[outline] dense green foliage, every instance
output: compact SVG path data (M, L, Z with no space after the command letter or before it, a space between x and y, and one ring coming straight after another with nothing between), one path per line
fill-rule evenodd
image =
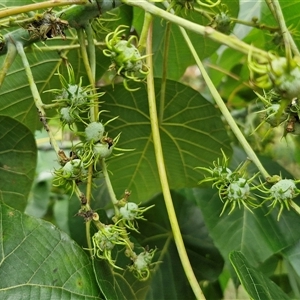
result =
M274 0L273 12L265 2L232 0L158 1L89 1L76 5L51 7L52 1L4 0L0 13L0 299L245 299L300 299L300 219L298 203L298 186L300 157L297 151L300 131L300 69L297 33L300 26L295 20L300 9L300 3ZM180 230L176 230L176 221L164 187L170 191ZM192 269L188 269L180 243L180 231ZM291 33L290 41L283 33L282 21ZM187 278L194 277L204 295ZM20 11L35 2L35 10ZM163 160L159 160L158 146L162 148ZM167 181L163 178L161 169L165 169Z

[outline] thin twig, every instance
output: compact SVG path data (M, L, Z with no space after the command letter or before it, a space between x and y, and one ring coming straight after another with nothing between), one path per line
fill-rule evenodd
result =
M20 14L32 11L38 10L55 7L58 6L65 6L75 4L86 4L89 2L86 0L60 0L62 1L56 0L52 0L48 1L37 3L20 6L5 9L0 11L0 18L2 18L18 14Z
M149 68L149 73L147 76L147 89L152 135L157 166L163 194L175 242L182 265L188 280L195 295L196 299L205 299L205 297L196 278L189 260L180 230L173 203L170 191L164 160L159 129L156 103L153 76L152 45L152 27L151 27L148 34L146 57L146 61Z
M33 98L33 99L38 110L39 118L43 125L49 136L50 142L55 151L56 155L60 161L60 157L59 154L61 150L53 134L48 125L46 118L46 114L43 107L44 103L42 101L37 87L35 83L33 75L31 71L30 65L26 56L24 49L23 44L19 42L16 42L16 47L17 51L21 58L29 84Z

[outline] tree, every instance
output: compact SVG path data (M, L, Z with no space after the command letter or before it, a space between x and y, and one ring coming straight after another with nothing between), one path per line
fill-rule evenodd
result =
M154 1L68 0L13 3L5 0L0 15L1 36L0 107L0 232L1 236L0 293L2 299L214 299L227 298L230 282L234 283L233 292L240 284L252 299L280 299L299 298L299 210L297 197L300 191L297 186L299 157L297 151L299 128L299 55L296 24L294 18L300 4L277 0L251 3L252 16L238 18L238 13L249 10L249 4L236 0Z

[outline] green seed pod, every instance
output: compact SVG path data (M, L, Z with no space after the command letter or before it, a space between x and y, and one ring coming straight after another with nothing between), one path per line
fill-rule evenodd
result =
M119 239L119 235L117 231L115 231L113 227L109 226L105 226L104 228L95 233L94 238L98 247L101 251L108 250L112 250Z
M225 12L221 12L214 17L214 19L210 25L213 28L225 34L230 34L231 30L231 26L232 22L230 16Z
M88 125L85 129L85 133L86 139L87 141L91 141L96 142L102 139L105 129L103 124L99 122L93 122L89 124Z
M245 178L239 178L238 180L231 183L227 189L228 194L227 195L229 201L231 201L243 199L247 199L250 193L250 187Z
M138 205L136 203L132 202L129 202L124 205L126 206L121 207L119 213L120 211L120 215L126 220L133 220L137 217L139 213L138 209Z
M109 157L112 153L113 149L113 146L110 147L109 144L105 143L106 144L100 143L96 143L94 147L94 153L96 157L105 158Z
M142 270L148 267L151 263L153 256L153 254L145 251L146 252L141 252L136 258L134 262L134 265L137 270Z
M60 118L63 123L71 125L72 124L76 121L77 117L78 117L79 111L75 109L75 110L70 107L62 107L60 111Z
M271 187L270 189L270 193L271 193L273 199L278 200L284 201L287 200L292 200L297 194L297 188L295 184L294 180L288 179L282 179Z
M86 174L86 170L84 168L80 159L73 159L65 164L62 169L63 170L62 174L66 177L70 179L76 179L80 177L82 175Z
M88 96L86 92L84 91L83 91L82 87L77 85L73 85L69 84L68 87L67 91L69 95L69 99L71 99L72 103L75 105L81 105L86 103L87 101L87 96Z
M113 62L117 65L117 69L122 68L126 71L138 72L138 71L142 70L143 66L142 59L141 61L141 56L137 48L132 44L127 41L123 40L121 40L113 47L112 58Z

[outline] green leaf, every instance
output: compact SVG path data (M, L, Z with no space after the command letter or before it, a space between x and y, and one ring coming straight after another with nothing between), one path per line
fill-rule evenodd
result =
M120 276L116 273L114 273L111 267L108 263L104 261L100 261L99 259L93 259L93 266L97 281L102 293L105 297L105 299L110 300L128 300L126 299L134 300L138 299L135 294L133 288L129 284L124 277Z
M299 267L300 263L300 241L294 245L283 250L282 255L286 258L290 265L296 273L299 279L300 277L300 271Z
M0 205L0 262L0 298L3 299L75 299L99 299L100 292L94 276L91 262L81 247L75 243L64 233L60 231L53 225L47 222L23 214L5 205Z
M17 121L7 116L0 116L0 200L9 205L20 210L24 210L27 204L27 200L35 174L37 153L35 141L29 129Z
M232 264L239 278L241 283L244 287L252 299L262 300L260 299L269 300L279 299L286 300L290 299L275 283L266 277L260 272L251 266L245 256L241 252L233 251L229 257Z
M217 109L197 92L189 87L174 81L167 81L166 88L165 104L161 108L160 95L160 80L156 79L155 84L156 95L158 109L162 116L160 131L167 173L171 189L196 186L202 175L201 171L194 169L198 166L207 166L220 155L221 147L226 153L230 152L229 140ZM140 202L150 198L161 189L156 167L148 108L146 87L139 84L140 89L133 93L124 89L123 85L115 85L114 90L111 86L106 89L106 94L100 99L106 101L102 108L111 112L103 113L100 118L105 122L116 116L120 117L106 127L110 137L114 137L122 131L121 137L117 147L136 150L129 152L125 152L123 156L113 157L109 162L109 170L113 172L112 181L117 197L123 195L125 189L131 190L135 201Z

